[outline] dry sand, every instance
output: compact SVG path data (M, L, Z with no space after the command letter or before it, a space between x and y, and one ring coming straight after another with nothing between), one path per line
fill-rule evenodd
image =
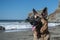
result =
M33 40L33 36L32 31L24 31L20 32L0 32L0 40ZM50 35L50 40L60 40L60 26L57 26L57 27L49 29L50 33L51 37Z

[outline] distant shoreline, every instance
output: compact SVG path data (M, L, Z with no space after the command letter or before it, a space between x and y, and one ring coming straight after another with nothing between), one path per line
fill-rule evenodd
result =
M19 22L24 21L26 20L0 20L0 22Z
M0 22L29 22L26 20L13 20L9 19L11 20L0 20ZM48 23L60 23L60 22L56 22L48 21Z

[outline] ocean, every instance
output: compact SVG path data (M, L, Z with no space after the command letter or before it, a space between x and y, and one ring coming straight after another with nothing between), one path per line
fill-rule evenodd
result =
M24 21L20 22L0 22L0 26L4 27L5 29L4 33L5 32L12 32L23 31L27 31L32 29L32 25L28 22L22 22ZM53 28L58 25L60 25L60 23L48 23L48 27L51 28L52 27Z

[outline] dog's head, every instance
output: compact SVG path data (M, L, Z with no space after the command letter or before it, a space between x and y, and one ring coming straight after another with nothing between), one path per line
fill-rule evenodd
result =
M41 18L45 18L46 20L47 16L47 8L46 7L41 11L43 12L39 13L34 9L33 8L33 13L30 13L27 19L32 25L37 25L39 21L40 22L41 22Z

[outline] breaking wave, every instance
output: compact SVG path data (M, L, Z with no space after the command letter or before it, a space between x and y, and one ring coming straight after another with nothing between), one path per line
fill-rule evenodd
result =
M21 30L19 31L25 30L33 27L32 26L29 22L20 22L22 23L16 22L0 22L0 26L6 27L5 28L5 30L14 30L12 31L11 32ZM58 25L60 25L60 23L48 23L48 27L54 27ZM10 31L7 31L5 32L9 32Z

